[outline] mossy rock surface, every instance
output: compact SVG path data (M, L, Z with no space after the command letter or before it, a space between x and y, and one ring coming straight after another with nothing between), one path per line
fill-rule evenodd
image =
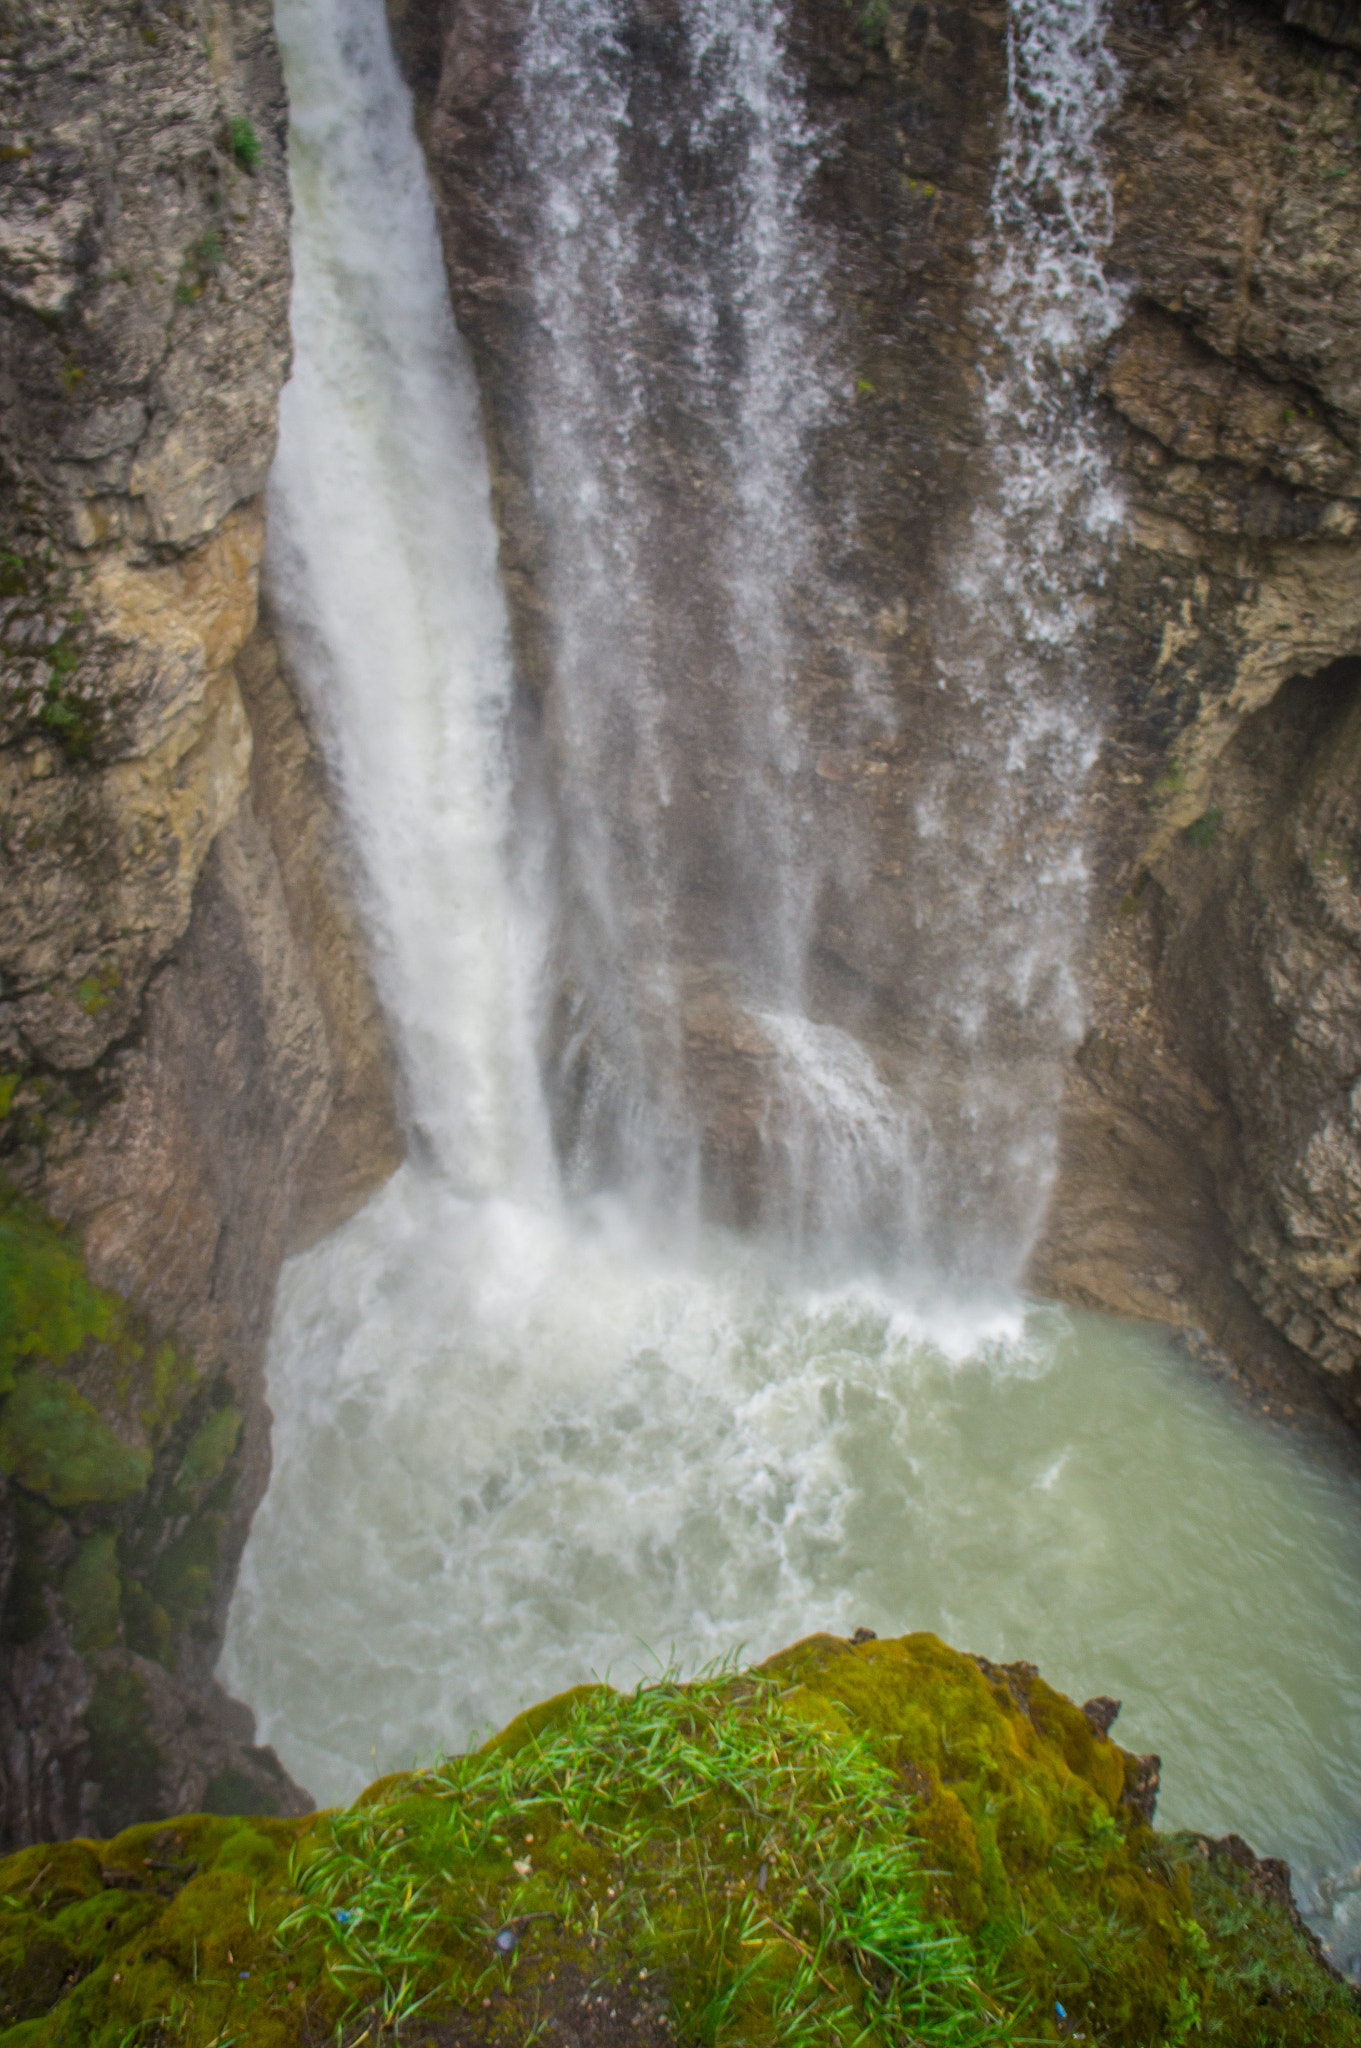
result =
M26 1489L58 1508L121 1503L143 1490L151 1471L150 1452L124 1444L90 1401L65 1382L35 1367L18 1372L0 1417L0 1467Z
M90 1340L117 1344L128 1339L128 1314L118 1296L95 1286L87 1277L79 1247L50 1219L0 1181L0 1394L12 1387L16 1368L24 1359L41 1358L60 1365Z
M1323 1968L1268 1867L1156 1835L1124 1799L1127 1757L1025 1666L995 1671L925 1635L857 1644L816 1636L752 1671L622 1693L586 1686L529 1711L477 1753L377 1781L353 1808L289 1820L211 1814L131 1828L112 1840L31 1848L0 1865L0 2048L125 2048L135 2042L294 2048L310 2042L513 2043L569 2038L592 2042L921 2044L921 2048L1078 2039L1144 2048L1177 2043L1361 2045L1354 1995Z
M222 1536L232 1507L244 1418L222 1366L205 1374L185 1347L156 1336L128 1302L89 1279L78 1238L0 1179L0 1473L11 1481L0 1536L15 1558L0 1622L0 1650L36 1641L58 1618L67 1622L82 1655L117 1649L151 1657L174 1672L188 1637L201 1638L220 1585Z

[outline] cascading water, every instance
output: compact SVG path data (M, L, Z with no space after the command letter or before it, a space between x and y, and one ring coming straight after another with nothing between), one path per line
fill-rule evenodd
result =
M1253 1836L1317 1874L1357 1854L1361 1556L1356 1486L1299 1445L1266 1439L1148 1339L1004 1295L1045 1175L1054 1034L1072 1030L1071 955L1083 888L1076 824L1096 720L1081 696L1077 532L1096 551L1103 515L1101 459L1073 407L1076 366L1111 309L1099 272L1100 219L1075 208L1111 84L1088 0L1012 0L1012 130L994 200L991 470L957 592L941 602L942 683L959 702L961 775L1003 791L994 857L1020 832L1037 856L1006 884L930 854L959 789L928 761L917 804L937 934L928 1021L898 1068L815 1000L807 959L820 890L853 886L858 855L807 795L821 718L801 684L809 641L831 630L836 598L820 581L806 466L835 419L825 369L837 346L803 199L814 147L788 67L777 0L685 0L664 80L638 99L616 0L534 0L523 50L522 137L539 254L533 445L556 637L542 776L556 803L554 857L532 858L549 826L516 807L506 732L512 683L473 380L444 300L430 199L378 0L277 0L292 106L296 356L271 494L270 593L287 652L326 738L351 826L416 1140L411 1161L359 1218L285 1271L270 1354L276 1472L245 1557L223 1665L292 1770L325 1799L594 1671L768 1648L814 1627L930 1628L993 1657L1030 1656L1070 1689L1124 1694L1124 1740L1164 1750L1167 1817ZM764 1230L743 1236L700 1217L708 1113L696 1048L712 1016L750 1053ZM975 1246L927 1311L902 1276L930 1258L927 1195ZM657 507L699 477L726 509L669 556ZM841 721L885 717L849 651L838 667ZM693 183L636 175L662 151ZM1005 1189L968 1187L1000 1155ZM548 1039L552 1114L535 1054Z
M279 454L270 482L268 578L283 642L325 737L361 859L359 872L414 1130L442 1174L466 1194L491 1194L541 1178L545 1159L527 994L532 952L510 874L509 650L475 391L449 309L429 195L381 14L366 5L333 6L317 25L282 6L279 25L289 53L290 169L295 220L294 373L282 397Z
M1101 713L1084 676L1084 643L1118 506L1102 445L1079 396L1082 370L1119 321L1122 300L1101 269L1112 210L1095 140L1119 96L1105 42L1102 0L1063 0L1063 4L1013 6L1008 21L1008 125L994 182L976 319L982 342L987 463L957 567L937 609L937 682L949 705L946 746L924 761L914 801L920 851L914 880L947 944L932 957L932 1020L916 1085L932 1104L937 1151L935 1262L974 1290L995 1277L1013 1285L1040 1223L1054 1172L1057 1113L1066 1065L1081 1035L1082 1007L1074 973L1085 908L1084 799L1101 738Z
M864 1089L867 1056L829 1022L807 1029L806 971L819 890L836 846L807 804L812 749L801 646L836 644L806 474L815 437L833 413L830 321L816 237L804 217L815 144L785 58L780 8L747 0L695 0L649 70L633 64L618 0L568 6L545 0L530 10L514 160L535 220L528 280L537 326L530 377L532 484L544 549L554 659L548 719L564 859L554 981L572 993L557 1064L569 1177L577 1187L622 1186L670 1214L693 1209L713 1171L706 1037L743 1034L759 1073L756 1145L762 1156L744 1207L797 1238L814 1210L815 1235L863 1248L867 1179L881 1182L890 1154L872 1146L858 1175L851 1160L863 1114L835 1130L818 1090Z

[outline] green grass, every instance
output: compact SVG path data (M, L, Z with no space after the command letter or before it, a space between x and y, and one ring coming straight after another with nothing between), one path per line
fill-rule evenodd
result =
M262 160L262 148L252 122L246 116L232 117L229 126L229 135L232 154L240 167L249 174L253 175Z
M799 1712L778 1680L726 1676L683 1688L670 1679L627 1697L602 1688L570 1702L557 1725L517 1728L474 1757L446 1762L333 1824L333 1841L300 1878L304 1899L286 1926L336 1930L356 2000L396 2013L438 1983L465 2003L479 1998L496 1929L542 1915L552 1936L535 1947L581 1964L572 1949L617 1948L675 1985L677 2015L692 2038L833 2041L918 2038L944 2048L1014 2039L1011 2017L966 1940L931 1914L924 1858L909 1821L910 1796L862 1737L844 1737ZM456 1873L462 1895L451 1913L443 1891Z

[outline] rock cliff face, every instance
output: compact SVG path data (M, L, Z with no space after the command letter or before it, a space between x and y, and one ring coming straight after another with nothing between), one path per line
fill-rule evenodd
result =
M1092 372L1090 398L1126 507L1094 616L1089 662L1106 736L1091 798L1090 1025L1067 1093L1058 1181L1030 1277L1043 1292L1184 1326L1273 1381L1319 1386L1355 1413L1361 1388L1361 1107L1354 1103L1361 994L1351 736L1361 651L1361 303L1351 258L1361 226L1357 34L1350 9L1262 0L1118 0L1109 37L1124 89L1104 142L1115 199L1109 269L1126 293L1123 320ZM881 1049L912 1045L932 941L912 921L919 860L910 809L937 721L932 641L980 475L979 270L1006 89L1005 13L994 7L807 3L796 9L797 56L824 147L814 202L829 243L849 392L821 464L828 505L837 504L836 472L855 477L856 530L829 523L828 549L851 613L878 621L862 652L892 692L897 736L847 749L829 719L821 800L868 837L874 853L859 901L825 903L816 951L824 1009L855 1003L859 1028ZM486 395L500 520L522 658L551 737L551 619L529 478L527 364L535 345L514 115L523 10L409 3L396 21L438 193L457 315L475 350ZM691 1050L714 1108L714 1179L740 1177L760 1094L760 1053L703 990L688 1021ZM673 62L679 17L647 0L622 39L638 109ZM702 461L690 454L668 497L668 554L683 561L703 507ZM706 792L679 775L672 802L692 805L701 844ZM836 696L816 649L808 651L810 701Z
M1361 673L1361 549L1357 543L1361 304L1350 259L1361 220L1356 163L1358 68L1344 11L1291 4L1285 11L1251 7L1124 16L1117 45L1130 85L1108 141L1117 176L1114 259L1133 286L1129 314L1099 373L1128 493L1130 543L1102 623L1121 709L1101 798L1108 862L1096 933L1094 1018L1070 1091L1064 1167L1036 1277L1064 1294L1202 1329L1220 1347L1276 1370L1307 1358L1353 1415L1358 1405L1358 1128L1354 1103L1361 976L1356 929L1354 719Z
M256 606L266 480L287 359L288 226L282 87L267 1L159 6L15 6L0 13L0 858L7 915L0 941L0 1166L7 1190L0 1256L16 1315L0 1395L0 1840L17 1843L205 1803L294 1810L300 1797L210 1678L237 1555L269 1469L260 1357L280 1258L345 1216L399 1156L386 1051L319 761Z

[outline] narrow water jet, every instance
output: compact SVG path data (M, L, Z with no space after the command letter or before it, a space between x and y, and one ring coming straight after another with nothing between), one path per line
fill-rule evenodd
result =
M881 733L893 714L860 666L860 627L821 573L811 477L820 437L835 433L838 333L805 189L815 151L774 0L686 0L658 65L639 82L614 0L534 0L522 49L520 142L538 257L533 480L545 532L554 664L534 776L509 745L513 682L474 380L444 298L430 195L378 0L277 0L292 106L296 362L271 492L270 599L345 801L407 1095L413 1159L361 1216L286 1271L270 1351L276 1473L246 1550L223 1665L289 1766L323 1799L508 1716L524 1701L585 1677L767 1648L814 1627L930 1628L993 1657L1026 1655L1075 1692L1122 1692L1124 1740L1168 1755L1167 1820L1243 1830L1320 1882L1361 1848L1361 1530L1355 1484L1308 1448L1263 1435L1149 1337L1023 1302L1014 1285L1050 1170L1057 1076L1076 1029L1083 784L1101 729L1081 679L1085 606L1113 515L1100 450L1080 413L1080 367L1110 318L1095 135L1115 89L1094 5L1012 0L1011 113L978 291L996 326L980 502L955 586L939 601L940 721L923 730L914 888L927 932L905 971L897 1052L818 979L812 930L829 895L854 903L864 847L815 789L823 731ZM725 509L675 554L661 508L698 477ZM745 1149L716 1137L715 1077L745 1072ZM806 701L806 650L831 635L835 689ZM961 852L963 819L990 825Z

